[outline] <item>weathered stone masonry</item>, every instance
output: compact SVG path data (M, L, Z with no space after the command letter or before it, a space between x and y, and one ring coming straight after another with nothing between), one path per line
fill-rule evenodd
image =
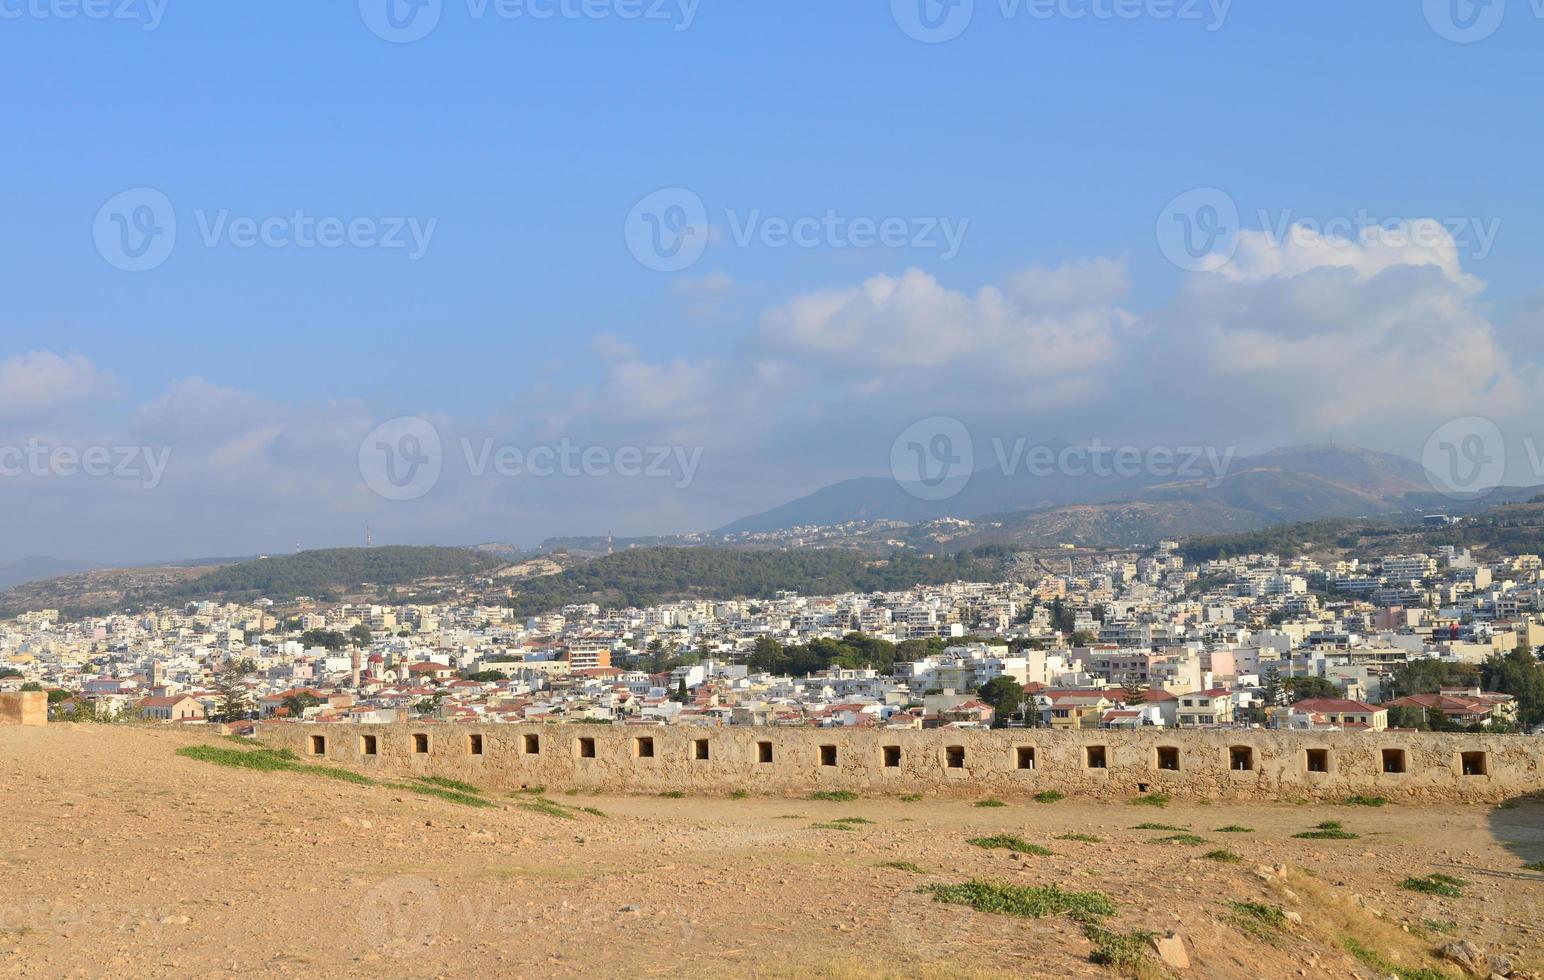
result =
M43 726L47 724L47 712L48 708L47 695L42 692L31 691L0 694L0 725Z
M965 797L1024 796L1052 789L1075 795L1120 798L1143 792L1164 792L1181 798L1227 800L1338 800L1357 793L1411 802L1493 802L1544 789L1544 738L1438 734L1182 730L1160 731L943 730L909 731L742 727L718 728L577 725L314 725L279 723L261 726L264 743L387 777L431 775L463 780L489 790L510 791L532 786L642 794L672 790L719 795L741 789L764 795L801 795L820 790L847 790L866 795L917 793Z

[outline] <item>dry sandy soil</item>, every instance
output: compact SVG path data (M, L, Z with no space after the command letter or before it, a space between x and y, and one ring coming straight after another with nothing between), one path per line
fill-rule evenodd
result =
M303 976L1063 976L1382 977L1392 972L1359 964L1343 948L1348 935L1397 966L1459 972L1430 953L1455 937L1512 958L1520 974L1544 978L1544 875L1523 866L1544 859L1544 803L1523 800L1507 807L1141 806L1023 800L990 809L956 801L667 798L551 795L554 803L600 810L553 817L521 796L479 809L389 786L359 786L307 773L239 770L176 755L182 745L231 743L186 731L119 727L0 728L0 976ZM1180 934L1193 966L1175 974L1154 959L1125 972L1093 964L1085 928L1065 916L1013 918L936 902L922 887L976 878L1106 892L1118 909L1104 929ZM1400 890L1401 879L1434 871L1467 880L1461 899ZM1241 924L1230 902L1263 902L1301 916L1278 929ZM972 847L967 838L1008 832L1052 849L1051 857ZM1158 842L1165 832L1132 829L1145 820L1184 826L1207 838L1202 845ZM1327 819L1341 820L1357 840L1302 840L1291 836ZM1229 865L1202 856L1223 846L1245 858ZM825 830L811 825L845 818L870 820ZM923 873L880 866L887 861L915 863ZM1057 839L1070 831L1099 837L1098 842ZM1234 823L1253 833L1217 833Z

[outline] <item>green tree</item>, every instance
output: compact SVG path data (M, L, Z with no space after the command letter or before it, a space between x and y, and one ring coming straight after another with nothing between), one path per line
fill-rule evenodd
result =
M1484 666L1482 674L1485 689L1511 695L1516 699L1519 723L1527 729L1544 720L1544 665L1524 642L1520 642L1510 653L1491 657Z
M488 683L505 681L509 678L504 672L496 670L481 670L483 671L470 672L463 675L464 679L480 683Z
M1425 709L1411 706L1395 706L1389 708L1388 724L1390 728L1401 728L1421 730L1428 730L1430 727Z
M1341 693L1338 687L1332 682L1324 678L1303 676L1288 678L1283 685L1289 691L1292 703L1308 699L1327 698L1340 698Z
M307 647L319 647L333 651L343 650L349 643L347 635L342 632L316 629L303 632L300 637L300 642Z
M318 706L322 703L320 699L308 692L303 692L286 697L281 704L287 710L290 717L295 718L303 717L305 709Z
M1134 675L1126 675L1123 685L1123 696L1125 703L1130 704L1143 703L1149 686Z
M775 674L780 673L787 657L783 646L777 639L767 636L762 636L757 638L747 659L747 665L752 672Z
M1267 707L1276 707L1283 706L1286 702L1286 693L1283 686L1279 668L1274 665L1269 665L1266 669L1262 682L1262 700Z
M373 639L373 635L370 629L367 625L361 623L353 626L349 629L348 634L350 640L355 646L362 647L368 647Z
M994 710L993 727L1004 727L1011 717L1022 711L1026 695L1023 685L1014 678L1005 675L996 677L980 687L977 696L981 701L991 706Z
M245 718L253 709L251 694L246 685L247 678L256 670L252 661L231 659L226 662L217 674L214 685L217 697L217 709L223 721L230 722Z

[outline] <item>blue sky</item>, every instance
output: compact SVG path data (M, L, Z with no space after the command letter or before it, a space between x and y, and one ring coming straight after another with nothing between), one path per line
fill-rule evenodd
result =
M428 37L401 45L376 37L356 3L168 4L152 31L147 0L127 0L128 19L63 18L70 0L6 0L0 45L8 82L0 172L11 193L0 249L0 362L61 394L0 397L0 429L13 444L41 436L60 444L163 442L176 449L166 483L143 495L31 477L3 487L14 550L118 560L352 542L369 519L400 540L538 540L548 533L668 531L712 526L844 476L885 472L894 433L921 415L957 415L976 433L1028 430L1041 437L1228 440L1248 449L1338 435L1418 456L1433 425L1471 401L1476 415L1528 418L1523 370L1537 346L1541 193L1536 102L1544 21L1518 0L1484 40L1455 44L1433 28L1420 4L1237 4L1190 19L1070 17L1073 0L1049 18L1005 17L998 0L978 0L969 28L948 43L919 43L899 29L887 1L730 3L662 4L663 19L508 19L448 0ZM1481 321L1490 351L1429 420L1273 411L1221 432L1211 410L1159 412L1165 432L1128 424L1142 400L1126 385L994 401L915 389L919 365L894 361L865 373L860 356L776 319L798 299L916 270L965 298L1030 268L1109 261L1120 271L1083 300L1113 333L1069 345L1106 359L1028 359L987 386L994 391L1050 390L1046 375L1126 378L1121 354L1181 330L1194 277L1165 260L1153 230L1168 201L1197 186L1224 189L1254 229L1258 209L1313 221L1365 213L1380 219L1435 219L1496 229L1493 247L1459 249L1451 299ZM342 429L417 414L452 432L523 445L568 435L588 445L660 442L705 447L693 488L448 486L399 507L355 497L356 463L331 470L326 446L359 440ZM726 213L798 217L833 211L847 217L968 221L957 256L931 248L739 247L725 231ZM298 209L313 217L435 223L422 258L400 249L205 246L198 227L213 215L287 217ZM638 200L665 187L687 188L705 203L714 241L682 274L653 272L629 253L623 227ZM93 221L106 201L130 187L161 191L177 213L177 245L163 265L137 274L114 268L93 245ZM62 519L95 494L111 497L100 526ZM1313 357L1302 357L1240 390L1291 384ZM1209 382L1176 379L1160 399L1193 405ZM972 341L949 368L964 380L984 349ZM1032 321L1067 313L1067 303L1037 294ZM1350 330L1373 315L1361 295L1342 311ZM665 405L639 395L648 386L680 389ZM852 405L893 383L910 395ZM246 475L210 473L248 452ZM1465 319L1458 344L1472 351L1477 327ZM1372 281L1389 270L1376 261L1355 275ZM947 339L959 327L944 313L934 328ZM1244 278L1281 278L1269 261Z

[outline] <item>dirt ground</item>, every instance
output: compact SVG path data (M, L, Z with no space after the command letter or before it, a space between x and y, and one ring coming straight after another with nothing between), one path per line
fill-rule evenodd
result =
M1544 874L1523 867L1544 860L1544 803L1528 800L1494 807L1130 805L1012 800L1000 808L929 799L808 800L549 795L556 808L515 796L481 809L391 786L358 786L308 773L235 769L174 754L182 745L231 743L184 730L85 726L0 729L0 976L307 976L1018 976L1384 977L1394 968L1459 971L1430 952L1457 938L1511 959L1520 975L1544 977ZM971 878L1105 892L1117 907L1104 930L1180 935L1192 966L1175 972L1155 958L1117 970L1090 962L1095 947L1082 925L1063 915L1021 919L938 902L922 888ZM1402 890L1401 880L1437 872L1465 880L1459 899ZM972 846L969 837L1015 834L1054 853L1038 856ZM1260 902L1292 914L1279 928L1240 920L1234 902ZM1325 819L1341 821L1355 840L1294 839ZM1206 838L1202 844L1160 841L1171 832L1133 829L1143 821L1176 825ZM1347 936L1385 962L1370 968L1346 953ZM1203 856L1223 847L1243 858L1227 864ZM921 871L884 867L883 862L910 862ZM1227 824L1252 828L1250 833L1218 833Z

